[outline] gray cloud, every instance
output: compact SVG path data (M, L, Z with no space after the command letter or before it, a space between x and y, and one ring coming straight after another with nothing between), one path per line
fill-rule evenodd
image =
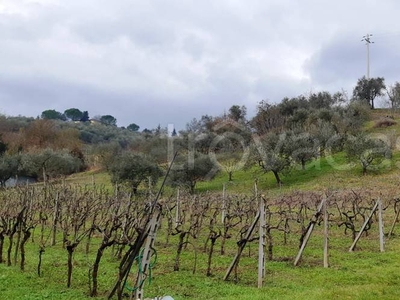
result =
M325 45L305 63L305 67L308 71L312 82L317 86L326 87L336 87L341 83L343 88L347 88L355 83L355 79L356 79L365 75L366 62L364 45L359 40L355 40L353 36L339 36Z
M351 92L359 77L366 76L367 64L367 51L365 43L355 39L353 36L339 36L325 45L305 63L305 67L308 71L312 81L316 86L330 90L340 87ZM376 35L378 37L372 36L371 40L375 40L370 46L370 77L384 77L387 83L389 84L400 80L398 72L400 65L400 43L393 43L387 38L391 35ZM394 35L400 37L400 33Z
M371 1L349 1L340 0L333 2L307 0L297 3L290 0L250 1L229 0L213 1L158 1L120 0L112 2L103 0L3 0L0 4L0 103L3 114L36 116L46 109L64 110L73 107L89 111L90 115L113 114L121 127L134 122L144 128L152 128L173 123L180 129L194 117L199 118L202 114L219 115L234 104L246 105L250 114L254 113L257 102L265 98L276 103L286 96L292 97L313 90L325 90L336 91L344 88L350 92L359 77L365 74L365 45L359 41L366 32L373 32L377 42L371 46L371 76L385 76L388 82L397 80L399 48L396 11L400 9L400 4L393 0Z

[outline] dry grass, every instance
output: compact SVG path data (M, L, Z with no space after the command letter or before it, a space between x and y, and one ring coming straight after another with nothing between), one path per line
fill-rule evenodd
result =
M397 124L397 123L393 118L389 117L383 117L385 118L381 118L375 121L374 127L377 128L385 127L389 127Z

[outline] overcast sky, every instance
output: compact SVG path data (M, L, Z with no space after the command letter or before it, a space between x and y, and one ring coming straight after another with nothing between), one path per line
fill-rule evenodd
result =
M350 96L357 79L366 74L366 46L361 40L364 34L372 33L371 56L371 77L384 76L387 84L400 80L400 24L398 20L400 1L392 0L301 0L111 0L0 0L0 113L11 116L22 115L35 117L48 108L63 112L71 107L89 111L90 116L112 114L120 127L135 123L143 129L174 124L181 130L192 118L207 114L215 116L223 113L233 105L246 105L250 116L254 115L257 103L264 99L279 103L284 96L292 97L307 93L325 90L333 92L345 89Z

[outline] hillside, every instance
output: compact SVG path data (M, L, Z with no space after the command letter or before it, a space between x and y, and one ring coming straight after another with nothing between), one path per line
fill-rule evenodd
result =
M361 165L348 162L345 152L341 151L308 162L304 169L298 164L281 174L283 185L277 186L273 172L265 172L257 165L233 172L231 182L227 173L221 172L211 181L198 182L194 195L167 186L161 200L163 211L151 262L153 269L148 275L145 287L145 296L172 295L174 299L219 299L223 300L244 299L265 299L266 295L273 299L398 299L399 266L398 221L398 163L400 152L394 147L392 157L382 161L363 175ZM152 189L153 195L148 192L147 182L143 182L137 195L133 195L129 189L116 189L111 184L110 175L97 167L67 177L66 184L33 185L17 189L3 189L0 199L0 214L6 221L3 225L3 261L0 265L0 299L89 299L89 293L98 296L94 299L106 299L116 281L122 256L135 242L148 215L148 205L160 183ZM257 221L258 200L262 200L267 207L266 244L266 272L262 289L257 287L258 240L261 228L257 226L242 253L239 266L226 282L223 277L236 254L251 223ZM355 251L349 252L349 248L365 219L378 204L378 197L382 199L384 211L385 252L380 252L380 233L377 213L369 222L367 232L358 243ZM397 124L386 128L378 128L373 125L388 111L374 111L362 128L372 134L396 134ZM293 265L299 246L311 224L315 224L315 228L298 267ZM143 272L140 264L135 264L130 273L128 284L124 286L124 294L134 292L135 276ZM329 268L322 266L324 228L329 228ZM328 194L329 200L327 217L323 220L321 214L316 211L324 191ZM19 218L25 218L21 230L20 248L14 247L12 228L17 228ZM258 182L258 199L253 196L254 181ZM98 272L94 272L99 254L102 258ZM27 215L18 212L27 210L26 202L31 204ZM395 116L394 121L400 122L400 116ZM224 198L222 192L224 184L226 189ZM54 213L58 208L61 214Z
M319 158L308 163L303 171L298 164L282 174L283 185L278 186L271 171L266 173L257 166L244 170L239 170L234 172L232 181L228 181L228 174L222 171L211 181L198 182L197 192L214 192L221 193L225 184L227 192L238 193L252 193L254 186L255 180L257 180L259 189L265 192L277 195L290 192L297 190L310 191L339 190L341 189L364 188L379 190L390 190L398 188L400 163L400 149L397 140L400 130L400 113L398 112L393 115L392 111L387 109L377 109L372 111L370 120L365 123L363 128L365 132L374 137L379 137L393 144L393 151L392 158L383 161L376 170L372 170L363 176L361 166L356 163L348 161L344 152L336 153L326 157ZM108 185L110 183L108 174L98 170L71 175L68 179L69 182L90 183L95 182ZM386 127L376 127L376 124L388 116L392 116L396 124ZM147 188L143 185L143 189Z

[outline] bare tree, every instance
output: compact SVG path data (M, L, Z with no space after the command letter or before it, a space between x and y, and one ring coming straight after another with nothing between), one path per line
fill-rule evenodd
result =
M400 82L395 82L395 83L386 87L386 92L391 106L392 112L395 112L396 109L399 108L400 104Z

